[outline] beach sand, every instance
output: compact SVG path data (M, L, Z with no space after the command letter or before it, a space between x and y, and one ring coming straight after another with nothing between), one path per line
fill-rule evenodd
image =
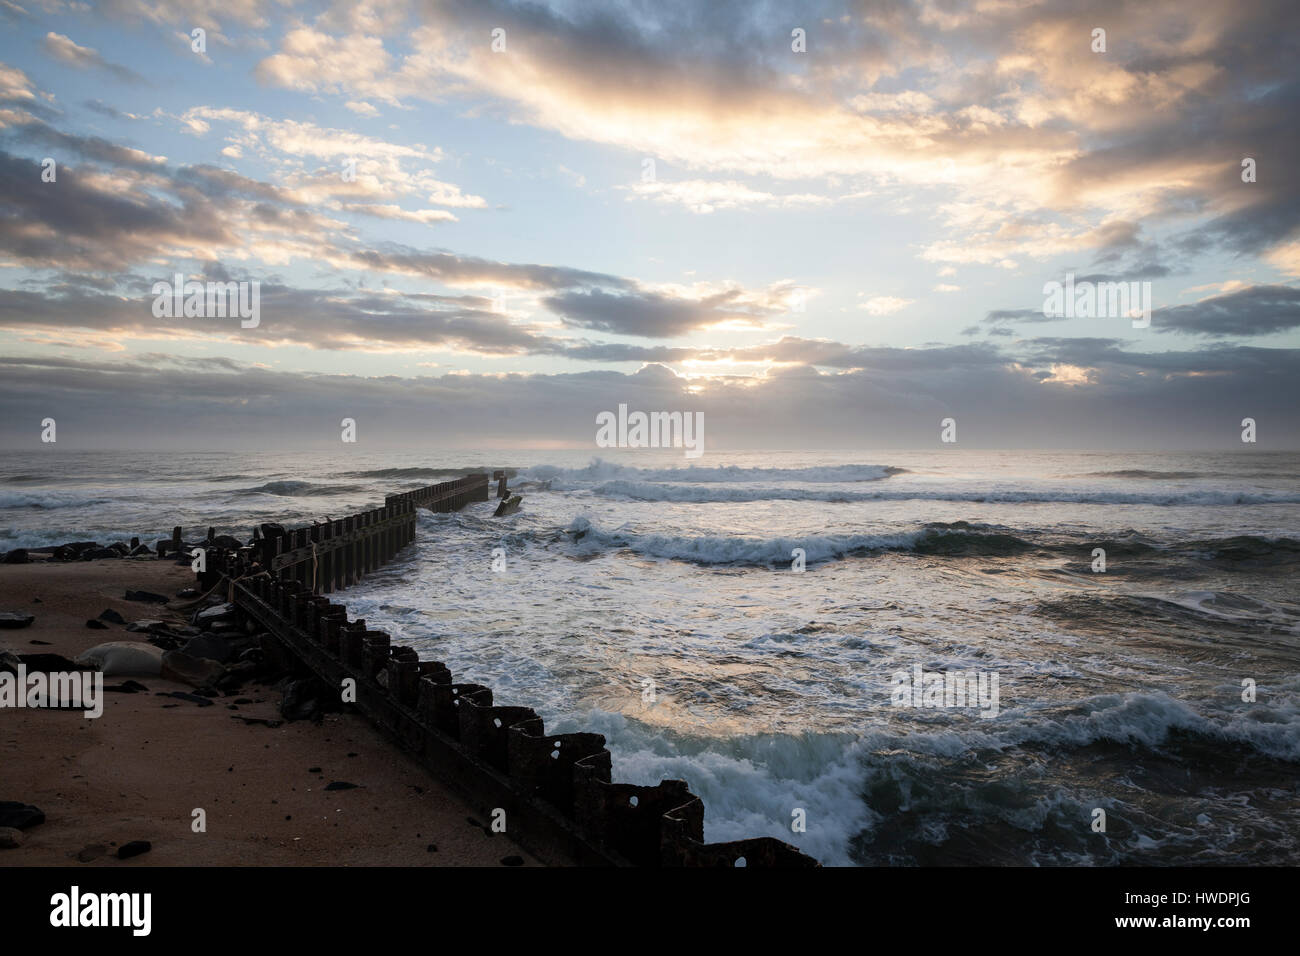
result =
M0 708L0 799L31 803L45 812L47 822L26 829L21 847L0 851L0 866L75 865L501 865L504 858L521 857L528 866L539 862L502 833L491 835L468 820L490 821L430 775L356 713L327 714L319 725L303 720L275 727L246 724L235 716L280 720L278 691L254 682L207 707L154 694L193 688L154 677L136 677L149 693L105 693L103 716L87 720L80 711ZM0 566L0 609L35 614L35 624L19 630L0 630L0 649L21 653L55 653L71 658L99 643L144 638L118 624L102 630L86 628L85 622L111 607L127 620L180 618L160 606L123 600L126 589L151 591L170 597L195 581L188 569L168 561L141 558ZM151 841L152 851L123 862L115 857L116 846L135 840ZM206 811L206 833L192 832L195 808ZM84 864L77 855L97 845L108 852ZM357 789L324 790L333 780L356 784ZM256 702L227 708L244 697ZM105 684L119 684L126 678L108 677Z

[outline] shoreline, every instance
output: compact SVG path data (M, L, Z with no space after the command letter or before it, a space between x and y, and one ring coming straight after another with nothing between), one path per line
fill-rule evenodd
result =
M53 866L80 865L232 866L481 866L538 865L540 861L504 834L489 834L475 810L356 713L325 713L319 725L307 720L287 721L279 714L280 691L254 681L214 699L210 707L160 694L193 692L194 687L161 677L109 677L106 686L134 679L148 692L103 694L103 716L88 720L78 711L24 708L0 708L0 764L6 768L0 798L33 805L45 813L45 822L25 829L20 847L0 851L0 866ZM126 601L126 589L150 591L170 597L195 582L187 566L152 558L0 565L0 609L36 615L30 627L0 631L0 651L55 654L70 658L107 641L136 641L146 647L148 634L127 632L121 623L93 630L85 622L112 608L126 620L184 620L166 606ZM137 839L150 842L151 850L127 861L116 858L116 847ZM205 811L206 832L193 832L195 808ZM337 781L353 788L325 790Z

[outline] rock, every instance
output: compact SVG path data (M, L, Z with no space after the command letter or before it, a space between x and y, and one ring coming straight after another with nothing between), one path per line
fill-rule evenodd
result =
M284 696L280 704L281 715L290 721L301 720L318 720L334 703L338 697L338 693L315 677L288 681L284 689Z
M23 833L18 829L11 827L0 827L0 849L13 849L18 848L22 844L24 837Z
M180 590L176 593L176 598L193 598L198 596L199 593L196 588L188 587Z
M82 560L117 559L123 557L117 551L111 548L96 548L81 553L80 558Z
M307 773L317 774L321 773L322 769L321 767L313 767L308 769Z
M5 553L2 563L9 564L22 564L29 563L29 555L27 549L18 548Z
M35 639L31 639L28 644L32 645L51 646L51 642L48 642Z
M525 861L519 855L511 855L501 859L500 863L505 866L523 866Z
M149 555L154 552L146 545L141 544L131 549L128 556L135 557Z
M33 653L17 655L20 662L24 664L29 672L83 671L95 669L88 666L80 666L62 655L50 653Z
M110 608L105 610L98 615L98 619L107 623L123 625L121 624L126 624L125 618L118 612Z
M145 619L132 622L125 627L128 632L144 632L153 633L159 630L167 628L165 622L158 620Z
M127 693L148 692L148 687L133 680L126 680L120 684L106 685L102 688L106 692L116 692Z
M226 663L234 656L230 642L217 634L200 634L189 641L181 648L182 652L192 657Z
M358 785L343 781L333 781L322 788L326 791L333 791L357 789Z
M108 625L97 619L88 619L85 623L85 627L92 629L108 629Z
M263 725L272 728L277 728L281 726L283 722L278 720L252 717L246 717L238 715L231 715L232 719L241 720L247 725Z
M101 644L87 650L76 658L76 663L93 665L106 676L161 676L163 664L163 650L143 642L119 641Z
M17 629L24 628L31 625L35 619L34 615L26 614L21 612L5 611L0 613L0 629Z
M88 845L78 852L76 856L77 860L81 862L89 862L107 853L107 848L102 845Z
M212 542L213 546L230 550L238 550L244 546L240 540L229 535L217 535Z
M131 546L124 542L116 542L108 546L110 549L116 551L119 555L124 557L130 554Z
M125 860L142 854L150 851L152 847L149 841L136 840L126 843L119 847L116 854L118 859Z
M125 599L129 601L148 603L166 604L170 601L167 597L151 592L145 591L127 590L125 593Z
M188 684L196 688L213 684L226 673L225 666L215 661L194 657L180 650L171 650L161 654L161 676L166 679Z
M221 603L205 609L196 613L194 619L195 624L207 622L212 623L229 616L233 615L235 611L234 605L229 603Z
M426 851L432 853L438 852L437 845L432 843L427 846Z
M286 535L286 529L282 524L276 523L264 523L259 526L260 536L264 539L269 539Z
M14 801L0 801L0 826L22 830L45 822L45 813L34 806Z

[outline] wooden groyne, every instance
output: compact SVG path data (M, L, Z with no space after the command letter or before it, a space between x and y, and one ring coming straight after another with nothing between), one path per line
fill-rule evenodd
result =
M496 706L488 686L457 681L443 662L421 661L413 648L393 645L387 632L369 629L364 620L349 620L346 609L324 595L358 582L414 540L416 507L448 512L489 497L489 479L483 473L388 497L383 508L290 531L264 524L251 545L235 549L211 548L202 584L221 584L238 612L260 625L291 657L330 687L347 690L346 700L494 821L504 813L505 831L540 857L623 866L817 866L817 862L785 842L767 837L708 845L703 840L704 805L683 780L665 780L653 787L614 783L604 736L591 733L547 734L543 718L527 707ZM505 475L496 473L498 497L507 498Z

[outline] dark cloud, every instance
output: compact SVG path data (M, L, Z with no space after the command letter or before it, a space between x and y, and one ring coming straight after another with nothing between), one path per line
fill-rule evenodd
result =
M624 335L652 338L671 338L729 320L756 322L762 317L776 312L777 308L740 304L742 290L734 289L696 299L688 299L644 290L612 292L597 288L566 292L546 297L542 303L550 310L563 318L567 325Z
M1300 326L1300 289L1288 286L1266 285L1246 288L1206 299L1196 303L1159 309L1152 313L1152 328L1160 332L1181 332L1219 337L1228 336L1258 336L1291 330Z

